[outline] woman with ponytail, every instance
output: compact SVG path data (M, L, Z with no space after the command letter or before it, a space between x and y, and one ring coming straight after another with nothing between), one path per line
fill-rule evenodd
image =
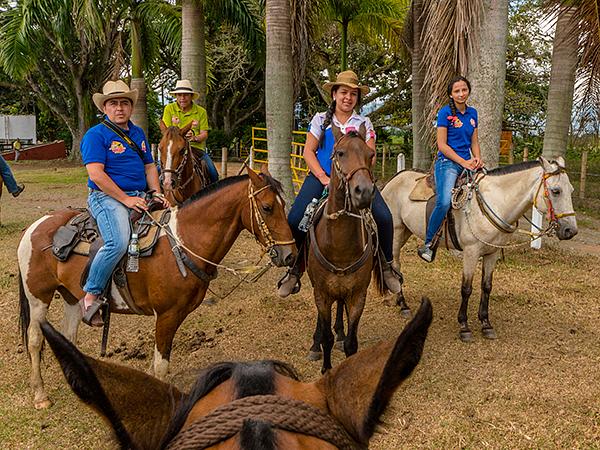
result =
M419 256L427 262L432 262L434 258L434 251L431 247L432 242L451 206L452 191L457 179L464 170L475 171L483 167L478 139L478 115L476 109L467 105L467 100L471 91L470 81L463 77L455 77L448 85L447 92L450 102L439 110L437 118L437 146L439 151L435 163L436 203L427 227L425 245L418 250Z
M366 117L359 115L355 110L360 105L361 97L369 93L369 88L359 84L357 75L353 71L349 70L340 73L335 81L323 84L323 89L331 95L332 101L327 111L315 115L310 124L304 149L304 156L309 172L289 212L288 221L293 233L299 251L299 255L295 264L278 283L278 294L283 298L300 290L300 279L304 271L302 247L304 243L306 234L298 228L307 206L313 198L320 199L330 180L331 161L334 145L333 124L344 134L350 131L358 131L362 124L366 129L366 144L375 151L375 132L371 121ZM377 224L380 245L387 262L384 266L383 277L388 289L396 294L401 288L401 276L392 266L393 223L391 214L379 191L376 189L372 207L373 216ZM376 161L373 157L372 165Z

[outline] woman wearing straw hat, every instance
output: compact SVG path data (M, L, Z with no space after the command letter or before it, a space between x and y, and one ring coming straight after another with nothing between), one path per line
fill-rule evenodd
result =
M88 207L96 221L104 243L94 258L84 287L85 295L80 301L84 323L94 326L102 326L102 320L99 309L102 304L99 298L107 286L112 273L118 262L126 253L131 232L130 217L130 210L141 212L147 209L145 191L154 190L154 196L166 206L170 206L160 191L158 175L145 134L142 129L133 124L130 119L138 94L137 89L131 90L124 81L106 81L102 93L95 93L92 98L96 106L104 115L102 122L88 130L82 139L81 148L82 158L89 176L88 183L89 190Z
M359 84L357 75L353 71L349 70L338 74L336 80L323 85L324 90L331 94L332 102L326 112L318 113L312 118L304 149L304 156L309 172L289 212L288 221L299 249L304 243L306 234L298 228L307 206L313 198L320 198L325 188L330 182L331 158L334 146L334 139L332 124L339 128L344 135L347 131L357 131L363 124L366 129L366 144L375 150L375 132L371 121L366 117L359 115L355 110L360 104L361 98L369 92L369 87ZM377 188L371 209L377 225L381 249L386 259L383 275L387 287L393 294L401 291L401 276L392 266L393 223L391 213ZM295 264L278 283L278 294L282 297L298 292L303 269L301 262L303 258L299 256Z
M206 109L193 102L199 97L199 93L193 90L190 80L178 80L174 90L169 94L175 96L176 102L166 105L160 123L160 127L163 132L170 126L175 126L181 129L191 122L193 122L192 127L187 135L191 147L198 158L202 159L206 163L211 180L209 181L216 182L219 178L219 174L213 162L206 152L206 143L209 127Z

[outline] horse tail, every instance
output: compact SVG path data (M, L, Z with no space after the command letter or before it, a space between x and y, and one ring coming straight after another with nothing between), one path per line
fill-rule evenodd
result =
M27 350L28 350L28 329L30 322L30 308L28 299L25 292L22 275L20 269L18 274L19 286L19 327L21 339Z

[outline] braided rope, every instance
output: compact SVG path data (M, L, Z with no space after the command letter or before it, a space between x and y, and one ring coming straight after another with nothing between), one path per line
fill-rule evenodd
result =
M276 428L287 431L299 433L315 437L328 442L342 450L360 450L368 448L356 442L341 425L334 418L318 408L298 400L286 398L275 395L258 395L239 399L215 409L211 413L190 425L190 427L179 433L167 446L167 450L200 450L217 444L232 437L241 430L245 420L250 419L258 419L269 422Z

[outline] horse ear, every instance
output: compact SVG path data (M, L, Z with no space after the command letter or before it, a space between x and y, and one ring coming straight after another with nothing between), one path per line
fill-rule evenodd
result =
M168 128L165 123L164 123L162 119L159 122L159 128L163 136Z
M341 129L334 124L332 122L331 128L332 126L332 130L334 137L335 142L339 141L343 135Z
M261 170L260 171L263 175L270 176L272 176L271 175L268 169L268 164L264 164L264 162L261 166Z
M556 162L560 168L565 169L566 169L566 164L565 159L561 156L560 156L556 159L555 163Z
M246 166L246 169L250 179L254 187L258 189L259 188L263 186L264 186L264 181L262 181L260 177L256 173L255 171L248 166Z
M358 133L365 142L366 140L366 127L364 123L361 123L361 124L359 127Z
M552 163L542 156L541 157L540 155L539 160L545 172L553 172L555 169Z
M190 131L193 125L193 121L187 124L187 125L180 129L180 135L184 137L185 137L188 132Z
M396 341L386 341L361 351L347 359L324 375L317 383L325 393L330 411L358 442L366 445L373 434L379 418L387 406L394 392L405 379L409 377L421 358L423 347L432 318L432 307L429 299L423 298L419 310L413 319L404 329Z
M112 428L121 448L158 448L162 437L165 433L176 404L182 398L182 393L173 387L139 371L115 364L99 361L84 355L70 342L45 321L41 326L43 333L60 364L68 384L78 397L105 419Z

